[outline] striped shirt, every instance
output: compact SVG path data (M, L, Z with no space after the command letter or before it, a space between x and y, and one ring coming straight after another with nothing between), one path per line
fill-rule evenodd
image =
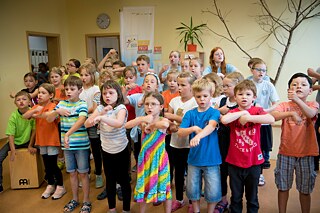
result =
M113 154L119 153L125 149L128 143L128 140L126 134L126 130L124 126L125 123L127 119L128 114L125 105L121 104L109 111L103 116L111 117L110 118L116 119L117 115L120 110L125 109L126 111L126 116L124 124L119 128L112 127L103 122L100 122L100 134L101 144L103 151ZM97 109L100 113L102 111L104 107L103 105L99 105Z
M64 148L64 137L66 132L76 123L80 116L84 116L87 117L88 111L87 104L84 100L80 100L76 102L71 102L68 100L62 100L64 101L60 101L58 105L56 106L55 110L60 108L68 110L71 114L68 116L60 116L61 126L61 145L63 150L78 150L89 149L90 145L88 136L87 131L84 125L83 125L77 130L69 136L69 148Z

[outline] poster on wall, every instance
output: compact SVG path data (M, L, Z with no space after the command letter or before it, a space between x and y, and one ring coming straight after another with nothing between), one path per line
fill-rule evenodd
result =
M150 57L150 67L153 68L153 57L154 35L154 7L124 7L120 14L120 39L121 59L128 65L135 61L138 56L143 54Z

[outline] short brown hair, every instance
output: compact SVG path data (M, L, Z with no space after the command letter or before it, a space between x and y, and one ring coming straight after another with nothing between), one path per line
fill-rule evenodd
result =
M247 79L240 82L240 83L235 86L234 90L234 94L235 94L239 91L247 90L251 90L252 91L254 96L256 96L257 92L257 90L255 84L252 82L254 81L248 80Z
M138 58L136 60L136 62L143 60L147 62L147 64L150 64L150 58L146 55L142 55L138 56Z
M31 97L29 93L25 91L19 91L19 93L18 91L14 97L14 98L16 102L17 97L22 96L26 96L29 100L30 101L31 101Z
M65 80L64 85L64 87L69 86L75 86L80 90L82 88L83 84L80 78L75 76L70 76Z
M53 98L55 95L55 89L54 85L48 83L44 83L40 85L39 88L41 87L48 91L49 94L53 94Z

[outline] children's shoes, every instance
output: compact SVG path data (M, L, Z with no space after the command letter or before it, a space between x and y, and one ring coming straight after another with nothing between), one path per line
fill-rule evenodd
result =
M55 191L55 189L54 185L47 185L46 189L43 193L41 197L42 199L46 199L50 197Z
M52 194L52 199L55 200L59 199L66 193L66 189L62 186L57 186L55 191L53 195Z

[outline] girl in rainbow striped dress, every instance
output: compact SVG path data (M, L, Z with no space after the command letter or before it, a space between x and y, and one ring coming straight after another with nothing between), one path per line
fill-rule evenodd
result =
M163 108L164 100L161 94L154 92L149 92L144 97L144 108L147 116L139 117L126 123L125 128L131 128L137 125L140 125L142 130L142 139L141 150L138 159L138 166L137 183L134 192L134 200L140 203L140 212L143 213L146 209L146 203L164 202L164 208L167 213L171 212L171 201L172 197L170 185L170 176L168 155L165 150L165 142L166 130L169 126L169 120L159 116Z

